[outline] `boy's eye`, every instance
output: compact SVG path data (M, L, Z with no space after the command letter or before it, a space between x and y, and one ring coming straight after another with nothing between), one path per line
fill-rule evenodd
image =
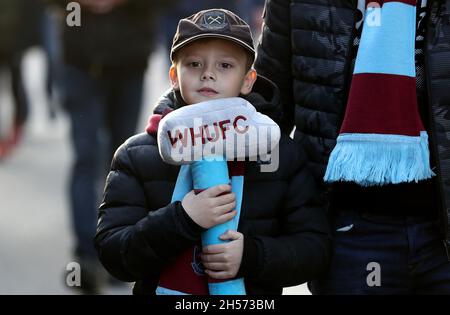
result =
M200 67L201 66L200 62L190 62L189 65L194 68Z
M221 63L221 65L220 63L221 67L227 69L232 68L232 65L229 63Z

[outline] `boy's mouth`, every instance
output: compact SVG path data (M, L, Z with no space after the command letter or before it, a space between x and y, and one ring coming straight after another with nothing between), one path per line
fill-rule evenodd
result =
M218 93L218 92L211 88L205 87L200 89L199 88L198 93L199 93L204 96L210 97L211 96L217 95Z

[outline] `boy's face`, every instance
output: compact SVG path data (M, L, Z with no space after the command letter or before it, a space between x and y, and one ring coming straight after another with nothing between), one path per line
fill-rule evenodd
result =
M172 65L170 72L170 77L173 89L179 89L184 100L188 104L193 104L214 99L230 97L235 97L241 94L249 94L256 79L256 72L252 69L247 72L247 55L244 49L239 46L227 40L219 39L205 39L203 40L198 40L181 49L176 55L176 65Z

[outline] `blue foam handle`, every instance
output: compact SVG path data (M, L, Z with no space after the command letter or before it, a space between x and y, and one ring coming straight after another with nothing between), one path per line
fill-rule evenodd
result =
M230 180L228 174L228 168L226 160L220 157L212 159L193 162L190 166L194 189L205 189L222 184L230 184ZM218 238L228 230L237 230L240 212L240 208L242 197L243 177L239 176L231 182L232 190L236 195L236 206L237 214L234 219L219 225L217 225L209 229L202 234L202 245L204 246L225 243L229 241L224 241ZM246 295L244 282L242 278L238 279L233 279L223 282L209 283L209 290L211 295Z

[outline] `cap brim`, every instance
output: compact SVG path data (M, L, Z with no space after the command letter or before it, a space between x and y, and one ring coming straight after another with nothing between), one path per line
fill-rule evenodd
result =
M173 57L174 53L183 47L192 42L203 38L220 38L232 41L241 46L245 49L252 53L254 59L255 55L255 49L243 41L230 36L221 34L213 33L206 33L204 34L200 34L189 38L180 43L173 47L170 54L170 58L173 62Z

